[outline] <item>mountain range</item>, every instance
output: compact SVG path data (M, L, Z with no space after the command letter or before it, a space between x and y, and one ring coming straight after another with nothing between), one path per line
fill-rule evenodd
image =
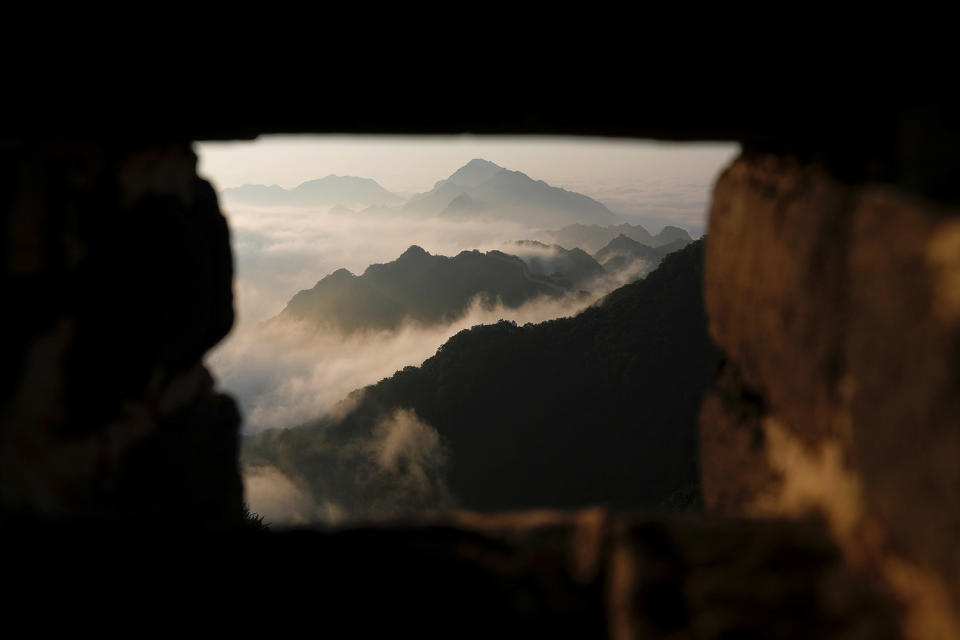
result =
M280 314L281 318L307 321L320 327L331 328L346 333L362 330L394 329L406 321L421 324L432 324L451 321L462 315L478 295L490 306L499 302L508 307L516 307L538 296L558 296L566 293L565 282L532 272L520 258L498 251L464 251L453 257L433 255L414 244L393 262L370 265L359 277L343 268L318 281L312 289L301 291L294 296Z
M621 234L612 240L605 246L594 254L593 258L608 272L615 273L629 268L639 262L651 267L657 265L668 254L681 249L689 243L678 239L654 248L639 242L625 235Z
M599 223L614 221L615 216L606 206L582 194L551 186L541 180L534 180L522 172L509 170L483 159L473 159L449 177L436 183L431 191L413 196L404 206L405 211L441 216L452 219L479 218L490 220L508 220L534 227L580 222Z
M370 265L360 277L345 269L340 269L319 280L311 289L298 291L280 313L278 318L309 322L318 328L335 330L347 334L358 331L396 329L406 322L428 325L452 321L461 316L477 297L489 308L498 303L512 309L541 296L554 297L570 294L587 295L587 291L633 280L648 273L669 253L683 247L682 239L653 249L620 234L592 257L579 248L570 249L528 240L506 243L501 251L464 251L453 257L433 255L414 244L393 262Z
M351 394L338 412L292 429L265 431L247 440L243 459L247 465L271 465L299 483L318 503L342 501L361 506L371 504L384 492L398 492L397 464L414 465L405 477L420 506L447 506L449 498L466 509L491 510L539 507L574 507L597 504L655 508L699 502L697 416L701 397L711 380L720 355L709 339L702 295L703 240L668 255L650 276L620 288L575 317L521 326L508 322L475 327L455 335L419 367L406 367L391 377ZM404 428L389 432L397 437L372 450L369 444L389 417ZM394 476L371 471L371 459L392 461ZM442 452L436 464L427 464L423 451ZM406 457L383 457L397 449L404 442Z
M589 288L609 273L591 256L579 248L567 249L558 245L548 245L534 240L522 240L505 244L503 248L505 252L518 257L525 262L532 273L539 276L547 277L570 288Z
M386 190L372 179L348 176L329 175L323 178L308 181L288 190L277 185L247 184L239 187L223 189L221 193L225 200L240 203L254 205L331 206L338 205L343 209L350 207L371 207L395 205L403 201L401 197Z
M639 225L615 224L616 215L603 204L585 195L550 185L542 180L535 180L522 172L507 169L487 160L474 158L445 179L437 181L430 191L416 194L406 199L385 189L374 180L367 178L331 175L306 182L289 189L274 185L250 184L221 190L224 201L259 206L311 206L330 207L337 214L350 214L359 211L369 214L400 214L438 217L450 220L508 221L539 229L561 228L543 233L539 239L569 248L578 247L592 254L618 235L623 234L648 246L656 247L677 240L692 241L686 231L669 225L655 236Z
M572 224L556 230L542 232L541 236L549 242L555 243L565 247L578 247L593 255L613 240L618 236L623 235L644 245L655 248L675 242L681 247L691 242L692 239L686 230L672 226L666 226L657 235L652 235L643 226L626 224L602 226L596 225Z

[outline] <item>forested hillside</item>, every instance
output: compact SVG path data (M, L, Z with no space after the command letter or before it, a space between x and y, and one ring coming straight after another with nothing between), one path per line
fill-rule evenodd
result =
M486 510L544 506L565 507L599 503L657 508L669 503L698 503L697 418L702 394L713 377L719 353L709 340L702 298L703 240L666 257L660 267L646 278L622 287L575 317L519 326L506 321L457 333L420 367L409 367L351 396L337 415L291 429L266 431L252 438L245 450L248 465L273 465L298 483L317 500L351 500L357 505L377 503L382 492L399 492L397 478L416 485L406 504L421 508L454 503L466 508ZM417 436L405 455L394 457L390 475L373 471L371 448L386 421L397 421L397 415L417 423L403 432Z

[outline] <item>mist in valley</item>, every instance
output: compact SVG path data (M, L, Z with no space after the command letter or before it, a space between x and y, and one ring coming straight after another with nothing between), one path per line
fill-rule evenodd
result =
M469 328L509 320L520 326L575 315L621 286L646 275L657 266L651 259L619 255L616 269L575 271L571 256L555 245L560 224L537 226L514 220L512 208L497 217L482 215L451 217L449 208L441 214L404 210L402 203L415 194L442 187L424 179L400 182L402 156L384 174L393 177L393 185L375 172L385 164L381 153L368 172L356 171L362 153L346 154L350 161L339 172L377 179L398 198L364 204L362 194L347 204L296 202L297 185L328 174L319 160L315 169L298 164L282 188L256 192L257 202L238 189L237 178L255 166L254 143L197 145L202 170L218 189L231 231L235 265L234 295L237 318L233 331L207 358L218 385L236 397L244 417L243 432L246 437L324 420L335 422L352 408L366 387L433 356L448 339ZM323 451L324 465L310 467L318 477L304 478L273 465L247 461L243 471L250 508L275 523L338 522L458 506L458 497L447 487L446 474L453 458L432 424L411 410L398 408L381 416L374 427L352 438L314 436L311 446ZM490 295L476 295L456 317L429 324L407 318L391 329L344 331L280 315L292 298L342 268L359 277L372 265L391 263L414 245L434 256L454 257L464 251L501 252L525 262L524 278L545 282L557 291L510 305ZM677 177L675 160L659 191L652 187L658 178L649 174L619 186L606 179L577 185L588 195L604 194L613 218L599 224L636 224L643 218L651 235L661 231L655 221L683 226L695 237L701 233L711 175L704 167L710 164L693 150L692 176ZM281 153L279 161L263 156L264 175L256 183L274 185L276 166L284 164ZM443 149L432 162L449 168L431 175L440 182L462 165L443 163L451 149ZM545 167L506 166L537 178L550 173ZM486 147L459 150L465 162L491 151ZM731 157L735 147L703 151L710 159ZM283 141L302 159L309 158L305 143ZM571 174L572 162L565 155L558 171ZM239 160L230 172L230 148ZM516 145L510 152L521 157L525 150ZM431 164L423 161L413 175ZM545 156L526 150L528 158ZM612 155L623 159L624 148Z

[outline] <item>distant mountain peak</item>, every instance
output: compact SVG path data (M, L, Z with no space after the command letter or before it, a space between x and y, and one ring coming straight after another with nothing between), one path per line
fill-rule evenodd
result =
M552 247L553 248L560 248L556 245L548 245L542 242L535 240L517 240L507 244L516 245L522 247L531 247L547 249Z
M360 206L384 205L397 203L401 198L385 189L372 179L353 176L339 176L332 174L324 177L305 181L293 188L288 189L275 185L268 186L247 184L241 187L224 189L220 194L226 199L254 204L330 205L334 204Z
M628 245L630 246L638 244L642 244L622 233L618 234L609 244L614 245Z
M490 207L486 203L476 200L464 192L460 194L450 202L450 204L444 209L443 213L447 215L461 213L482 212Z
M357 277L351 272L345 268L340 268L324 277L323 279L317 282L314 288L315 289L325 285L338 284L343 284L353 280Z
M346 182L359 181L364 179L348 176L339 176L334 174L330 174L321 178L317 178L304 181L298 185L293 189L297 189L314 185L319 185L334 182Z
M680 241L687 244L693 241L692 239L686 230L675 226L670 226L666 226L657 234L656 239L660 244L667 244L676 241Z
M634 225L625 223L616 225L600 226L596 225L574 224L568 225L558 230L547 232L545 236L564 247L578 247L593 255L619 236L625 236L630 239L650 247L660 244L645 228L638 224Z
M476 158L469 161L463 168L479 168L479 167L495 169L500 169L503 168L490 161L480 158Z
M472 160L458 170L447 179L448 182L459 185L470 187L476 187L486 182L504 169L494 163L480 158L477 158Z
M430 254L418 245L412 245L397 259L425 257L430 256Z
M369 265L362 275L354 276L343 268L327 276L310 290L297 293L280 314L286 318L306 320L316 325L337 328L347 333L357 330L397 328L405 318L419 323L432 324L450 321L463 315L478 295L483 294L486 305L496 301L512 309L532 299L547 295L556 297L567 292L565 285L542 277L531 277L524 262L516 256L495 252L464 251L453 257L432 255L418 245L412 245L392 262Z
M509 220L528 227L543 228L567 222L613 221L616 216L601 203L581 194L554 187L542 180L534 180L522 172L504 168L487 160L475 158L459 169L448 178L437 182L431 191L415 195L404 205L404 209L424 214L447 215L452 217Z

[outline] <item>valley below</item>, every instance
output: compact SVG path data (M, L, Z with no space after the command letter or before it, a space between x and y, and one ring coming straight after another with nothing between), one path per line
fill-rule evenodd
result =
M245 417L242 461L249 505L273 523L343 522L448 509L490 510L605 505L681 511L700 507L695 421L699 400L716 367L717 353L708 340L702 302L702 244L674 225L653 233L641 225L621 222L600 203L476 158L428 191L403 201L371 180L330 176L288 190L254 185L223 191L225 209L250 213L236 222L240 326L209 359L219 383L236 395ZM277 289L254 283L274 271L304 281L309 264L316 264L314 284L280 301ZM271 265L274 250L292 256ZM260 226L283 218L283 226Z

